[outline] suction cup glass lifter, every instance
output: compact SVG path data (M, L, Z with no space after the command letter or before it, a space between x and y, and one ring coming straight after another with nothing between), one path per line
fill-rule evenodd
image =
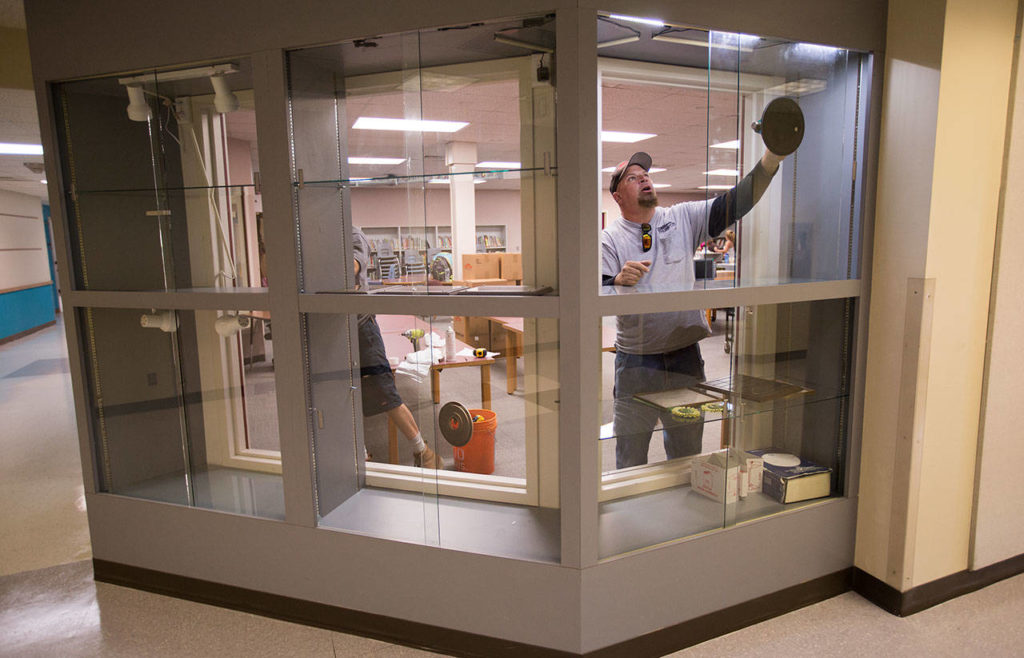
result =
M473 421L466 407L459 403L452 401L443 405L438 414L438 420L441 432L445 439L454 447L461 447L466 445L471 439L473 432Z
M788 97L781 97L773 100L766 106L760 120L754 122L751 129L760 134L765 145L771 152L781 156L786 156L794 152L799 146L804 136L805 124L803 113L796 101Z

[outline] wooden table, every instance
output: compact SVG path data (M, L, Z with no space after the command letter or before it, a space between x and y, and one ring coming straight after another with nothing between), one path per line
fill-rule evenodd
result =
M486 319L492 322L496 323L505 329L505 346L504 357L506 365L507 391L509 395L514 394L517 387L517 359L523 355L524 318L518 317L493 316ZM614 344L616 331L614 325L608 327L602 322L602 351L614 351Z
M413 316L380 315L376 317L388 357L393 369L413 350L412 342L401 334L408 329L420 328L429 333L431 328L423 321ZM490 384L491 366L495 363L493 358L458 357L452 362L441 361L430 366L430 373L432 400L435 405L440 403L440 372L449 368L480 367L481 390L481 406L485 409L491 409L491 388ZM397 428L389 417L388 421L389 463L398 463ZM460 351L470 346L456 339L456 351ZM444 328L434 333L444 334ZM425 347L425 342L421 338L421 348Z

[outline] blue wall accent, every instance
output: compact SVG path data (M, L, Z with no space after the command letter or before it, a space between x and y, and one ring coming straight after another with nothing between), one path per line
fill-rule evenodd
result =
M42 286L0 294L0 339L5 338L55 321L52 290L50 284Z

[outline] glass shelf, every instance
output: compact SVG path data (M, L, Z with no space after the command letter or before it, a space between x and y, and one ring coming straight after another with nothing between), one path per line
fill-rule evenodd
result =
M331 179L293 182L294 187L314 186L319 187L329 186L342 187L369 187L421 182L446 181L451 178L457 177L461 178L470 177L483 180L503 180L506 174L513 174L548 171L557 172L557 167L551 167L546 170L542 166L534 168L477 170L470 172L457 172L453 173L443 172L419 174L390 175L371 177L357 177L345 179Z
M846 401L848 394L837 389L827 387L813 389L791 384L787 384L798 389L789 396L776 399L757 401L743 398L742 393L735 394L739 399L728 400L730 396L706 389L701 390L687 389L634 396L635 400L670 413L674 407L688 407L699 410L700 416L690 419L680 419L680 424L702 424L706 425L723 421L736 421L773 413L786 413L791 411L829 403ZM609 423L607 432L603 432L599 438L603 441L617 438ZM668 402L673 395L678 395L680 404L675 405ZM712 410L706 405L722 405L722 410Z

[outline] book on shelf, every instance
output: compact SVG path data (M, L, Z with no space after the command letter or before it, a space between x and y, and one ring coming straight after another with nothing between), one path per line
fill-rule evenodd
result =
M772 449L749 450L748 452L764 459L763 471L762 492L782 503L798 502L828 496L831 492L831 479L832 469L791 454Z

